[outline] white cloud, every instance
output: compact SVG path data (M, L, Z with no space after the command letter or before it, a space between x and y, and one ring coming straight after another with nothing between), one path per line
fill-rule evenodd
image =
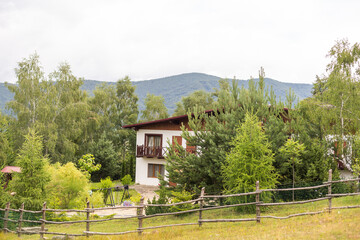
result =
M324 73L328 60L324 57L336 40L346 37L353 43L359 42L360 33L357 29L360 18L358 11L360 4L356 1L214 1L138 0L128 1L124 0L90 1L81 0L73 1L38 0L28 1L5 1L0 2L0 81L16 81L13 69L20 60L37 50L46 72L52 72L61 61L69 62L75 74L86 78L107 81L114 81L126 75L135 80L142 80L188 72L202 72L223 77L246 79L252 76L256 77L261 65L265 68L267 76L285 82L314 82L315 75Z

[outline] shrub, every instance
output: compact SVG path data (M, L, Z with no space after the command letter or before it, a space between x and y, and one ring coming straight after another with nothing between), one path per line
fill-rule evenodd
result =
M179 192L172 191L172 195L173 197L171 202L174 203L184 202L187 201L191 200L194 195L189 192L185 191L187 190L181 190L183 191ZM172 212L176 212L190 210L196 208L196 206L190 203L185 203L187 204L176 205L171 207L170 211Z
M80 171L76 168L74 164L70 162L62 166L58 163L53 165L49 167L49 171L51 174L51 182L47 185L48 199L48 205L53 208L82 208L86 206L86 200L89 196L89 191L90 187L89 182L86 176Z
M103 194L104 193L98 192L91 192L90 194L89 201L91 206L94 207L98 207L102 206L104 201Z
M184 190L184 189L180 192L171 191L171 195L169 197L169 190L165 188L161 188L159 192L159 197L157 200L155 196L152 200L148 199L148 204L162 204L177 203L191 200L194 194L192 194ZM146 207L145 212L146 210L146 215L150 215L160 213L173 212L177 212L189 210L196 208L197 206L190 203L186 203L188 204L183 204L169 207L165 206L150 206Z
M130 185L132 183L132 179L130 175L128 174L124 176L121 180L122 184L125 185Z
M170 212L170 208L168 207L147 206L145 209L146 216L147 215L151 215L159 213L163 213ZM161 194L157 200L155 196L153 198L151 202L149 198L147 202L149 204L167 204L169 203L169 199L165 196Z
M108 188L114 187L114 185L110 177L106 177L108 178L102 179L100 180L101 186L102 189L105 189L103 190L102 191L103 195L104 203L106 203L106 200L108 196L109 192L107 189Z
M136 205L139 204L142 196L139 194L138 195L132 196L130 197L130 201L134 204Z

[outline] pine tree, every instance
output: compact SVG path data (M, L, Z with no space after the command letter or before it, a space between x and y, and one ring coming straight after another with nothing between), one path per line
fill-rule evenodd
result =
M285 155L288 160L287 163L288 166L291 165L292 171L292 187L295 188L295 167L299 165L300 165L301 161L300 156L305 150L305 146L297 141L294 140L290 138L287 141L279 150L281 154ZM292 196L292 200L295 201L294 195L294 191L293 189Z
M224 180L224 186L226 195L227 194L249 192L255 191L256 187L256 181L259 181L262 188L274 188L277 182L278 175L273 166L274 156L271 150L271 147L262 128L262 124L254 114L246 113L245 120L236 131L236 136L232 142L233 147L230 153L227 154L225 163L222 168L222 173ZM232 199L232 202L246 202L250 199L246 198L240 198Z
M236 130L241 122L244 118L247 111L252 112L264 123L272 116L280 116L281 108L277 103L273 93L268 91L265 87L263 70L261 70L259 83L251 80L249 84L249 89L239 88L235 80L233 80L231 85L225 80L220 81L220 88L215 91L213 95L217 100L214 104L213 113L205 113L204 108L198 107L194 108L194 113L188 113L190 129L182 128L183 132L182 137L187 141L187 145L196 146L197 154L190 154L180 146L172 146L167 157L166 156L167 163L166 167L170 181L175 182L186 187L186 191L195 191L199 193L201 188L205 187L207 192L214 193L220 193L223 189L223 177L221 173L221 167L225 163L226 155L231 151L232 147L231 143L235 135ZM269 102L273 104L269 109Z
M101 137L97 142L93 142L90 146L90 151L94 156L95 160L95 164L101 164L101 169L98 171L92 173L91 178L94 181L100 181L100 179L105 178L108 176L112 178L120 171L118 159L118 156L114 148L112 141L108 140L105 133L101 136Z
M22 202L24 202L27 209L32 209L37 210L41 209L43 203L46 199L46 192L45 188L50 179L50 177L46 170L46 167L49 161L43 156L42 149L43 151L42 141L41 137L37 136L34 130L29 130L29 133L25 137L25 141L23 145L20 150L19 154L16 159L16 165L21 168L21 173L17 173L12 181L11 180L10 189L16 193L14 201L15 202L15 206L19 207Z

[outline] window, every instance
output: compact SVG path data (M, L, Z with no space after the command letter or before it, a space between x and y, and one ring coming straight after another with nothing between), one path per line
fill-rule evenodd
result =
M164 176L164 165L160 164L148 164L148 177L151 178L155 178L159 176L159 174L163 176Z
M145 134L145 146L148 147L162 147L162 135L160 134L155 135Z
M196 152L196 146L192 146L188 144L190 143L186 142L186 151L189 153L195 154Z
M162 156L162 135L160 134L145 134L145 155L148 156Z
M182 137L180 136L172 136L172 143L174 146L177 142L181 147L182 143Z
M172 136L172 144L174 148L176 145L176 143L180 145L181 147L182 145L182 137L180 136ZM175 147L175 152L179 152L178 151Z

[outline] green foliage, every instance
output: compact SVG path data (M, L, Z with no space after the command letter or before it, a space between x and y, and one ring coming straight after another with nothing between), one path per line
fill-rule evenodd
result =
M42 70L38 55L34 54L20 62L18 67L15 71L17 76L17 85L7 85L8 89L14 94L14 99L6 105L12 112L16 118L11 125L11 129L13 136L16 149L19 149L24 140L24 136L27 132L29 127L35 129L42 137L43 149L43 153L49 156L51 162L63 162L76 161L79 148L78 145L84 138L84 126L93 120L88 115L85 92L80 90L83 80L75 77L72 73L69 65L65 63L59 65L58 69L51 73L47 80Z
M253 112L266 124L265 120L269 119L273 116L279 116L283 109L282 105L277 103L276 98L273 91L268 91L265 86L263 69L261 70L259 82L250 81L248 90L237 86L236 81L232 81L232 86L226 81L220 81L220 88L213 93L217 100L214 104L214 109L219 109L210 114L205 112L203 108L196 108L193 115L189 114L189 127L194 131L192 132L184 126L182 128L182 136L190 146L196 146L197 151L195 155L186 151L183 147L176 145L171 147L166 158L167 162L166 167L170 181L174 182L181 186L186 188L187 191L199 194L202 187L205 187L207 192L214 193L222 192L223 188L223 176L221 173L221 168L225 162L226 156L232 149L232 141L237 128L241 120L243 120L247 111ZM271 108L268 107L271 102Z
M100 181L101 185L101 188L109 188L114 187L114 183L112 181L110 177L106 177L105 179L101 179Z
M134 205L138 205L139 204L142 197L139 193L138 195L134 195L130 197L130 200Z
M333 159L329 154L330 144L326 139L329 124L325 118L324 112L327 110L318 105L318 101L311 99L307 99L300 102L291 113L291 127L293 134L291 135L303 144L306 150L299 156L300 162L299 166L295 170L296 180L300 180L304 182L314 182L327 180L328 172L329 169L333 169L333 173L337 172L336 162ZM281 183L286 184L292 181L292 171L287 163L288 159L284 155L279 153L277 156L281 159L276 166L279 170L281 175Z
M148 199L147 203L150 204L167 204L170 202L171 192L167 187L166 188L167 183L164 179L164 177L160 175L158 178L159 178L160 183L159 187L160 189L158 192L159 197L154 196L152 200ZM147 206L145 209L146 216L147 215L169 212L170 211L170 207L166 207L162 206L159 207L155 206Z
M6 190L4 190L4 183L5 185L4 180L5 178L3 173L1 171L0 174L0 208L3 208L4 209L6 205L6 203L10 201L11 197L10 196Z
M13 151L12 136L10 131L9 124L10 118L0 113L0 168L7 165L13 165L15 157L14 150Z
M178 116L187 114L189 112L193 112L195 106L201 107L207 110L208 110L212 109L212 105L214 101L210 93L203 90L197 90L185 97L182 97L180 102L176 103L176 108L174 113L173 116Z
M358 133L354 136L353 143L353 157L354 157L353 161L354 161L352 165L353 173L355 177L359 177L360 175L360 133Z
M132 181L132 179L130 175L129 174L125 175L121 180L121 183L124 185L131 185Z
M100 170L101 166L101 164L96 164L95 166L95 159L93 155L91 154L85 154L87 155L83 155L78 161L78 165L80 170L86 175L89 180L91 176L91 173L96 171Z
M331 126L325 128L326 134L332 136L338 147L337 151L338 161L342 162L345 166L351 166L351 157L347 157L349 154L343 142L348 141L345 137L356 132L359 127L360 112L359 108L360 100L359 95L360 83L359 79L360 73L360 45L357 43L351 46L347 39L343 39L336 42L329 52L328 56L331 60L327 67L328 74L321 79L317 79L317 82L314 86L313 97L317 103L323 110L317 113L322 116L325 121L325 126Z
M262 188L274 188L277 182L278 175L273 167L274 157L269 143L261 126L261 123L254 114L246 113L245 120L236 131L236 136L232 142L233 147L230 153L226 155L226 160L222 168L222 173L224 180L225 193L228 194L248 192L256 191L256 181L259 181ZM229 199L231 203L248 202L253 202L253 197L243 196ZM263 199L268 198L269 195L262 194Z
M123 125L132 124L136 122L138 115L138 106L137 104L138 98L135 93L135 89L136 87L131 84L130 79L127 75L126 77L117 81L116 87L117 105L117 109L122 112L120 112L119 117L120 125L122 126Z
M291 138L286 141L286 142L279 150L279 152L285 156L288 160L284 166L284 168L288 168L292 166L293 178L294 180L295 178L295 173L294 168L299 165L301 164L301 159L299 158L301 154L305 151L305 146L297 141Z
M158 193L160 197L156 198L155 195L151 202L149 198L148 200L148 204L166 204L183 202L188 201L192 199L194 195L182 188L180 191L173 191L169 188L168 188L161 184L160 189ZM164 206L147 206L145 210L146 214L148 215L160 213L172 212L176 212L190 210L195 208L199 206L195 205L194 205L190 203L185 203L187 204L183 204L174 206L168 206L170 207ZM181 214L182 217L185 214Z
M171 192L172 196L171 201L173 203L185 202L186 201L192 200L192 199L194 195L189 192L185 191L187 190L183 190L180 192L173 191ZM170 210L172 212L176 212L190 210L195 208L197 207L190 203L185 203L187 204L176 205L171 207Z
M161 207L155 206L147 206L145 209L146 216L147 215L151 215L159 213L165 213L170 211L169 208L170 207L159 206ZM163 195L160 194L160 195L157 199L155 195L152 200L148 199L147 203L150 204L168 204L169 202L167 197Z
M88 199L90 203L91 206L96 207L100 207L102 206L104 202L103 193L98 191L96 191L94 192L90 191L90 195Z
M100 164L102 168L98 171L92 173L91 178L92 181L98 181L102 178L104 178L108 176L112 178L113 178L118 171L119 171L119 167L117 163L118 156L115 150L115 148L111 140L107 139L106 135L104 133L99 140L90 144L90 151L94 153L95 161L96 165Z
M296 167L301 164L300 156L305 150L305 146L297 141L295 141L291 138L292 139L288 139L286 143L279 150L279 152L285 156L288 159L283 166L283 168L289 168L290 165L292 168L292 179L293 189L295 186L295 167ZM295 200L294 197L294 189L293 192L293 201Z
M93 153L97 163L101 163L102 169L94 174L92 180L97 181L107 176L118 179L127 174L134 176L136 135L135 131L121 128L124 125L136 123L138 116L138 108L137 104L138 98L135 94L135 87L131 85L130 78L126 77L117 81L116 85L109 85L103 84L97 87L94 91L94 96L88 100L94 120L92 125L88 125L86 142L83 146L83 151Z
M110 177L106 177L105 179L101 179L100 181L101 185L101 188L105 190L102 190L103 197L104 201L105 202L108 196L109 192L109 191L105 189L114 187L114 183L112 181Z
M57 164L50 166L49 170L51 174L51 182L47 185L48 199L48 205L53 208L67 209L78 208L82 208L86 206L86 200L89 196L90 185L87 177L84 173L77 169L73 163L68 163L62 166L58 162Z
M47 171L48 160L43 156L42 149L43 149L41 137L36 134L34 130L30 129L28 134L25 137L25 141L20 150L19 154L16 158L16 165L21 168L21 173L15 174L13 179L10 184L10 190L16 192L14 202L16 207L20 207L21 203L25 203L25 207L28 209L38 210L42 208L42 204L46 199L46 186L50 179L49 173Z
M142 121L151 121L159 119L167 118L169 115L168 116L168 111L165 105L165 101L163 96L156 96L152 94L147 94L145 99L144 102L146 108L142 111L141 120Z

